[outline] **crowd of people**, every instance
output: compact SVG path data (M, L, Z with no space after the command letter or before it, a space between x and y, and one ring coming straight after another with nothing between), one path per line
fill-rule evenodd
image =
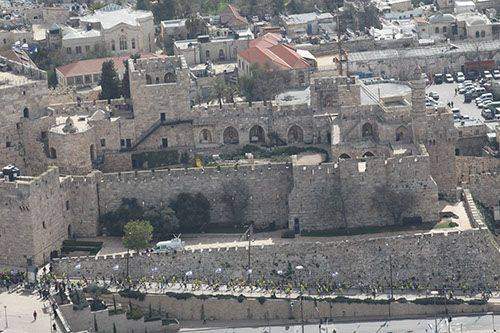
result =
M404 237L389 240L382 238L360 242L350 241L318 243L301 243L300 247L290 244L252 248L249 267L245 249L222 251L185 252L172 255L157 254L148 252L130 258L127 271L127 258L101 259L91 259L78 261L63 260L56 263L56 272L61 276L105 281L121 287L131 285L137 288L146 288L150 284L163 291L174 285L194 290L202 285L212 290L218 290L222 287L237 293L241 288L259 289L268 293L302 291L313 294L345 294L350 293L377 294L393 292L410 293L423 293L430 290L454 290L461 293L470 294L499 290L500 264L496 249L486 241L481 232L463 232L444 235Z

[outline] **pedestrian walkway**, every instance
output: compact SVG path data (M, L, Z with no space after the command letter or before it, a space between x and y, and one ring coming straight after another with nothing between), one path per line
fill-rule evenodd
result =
M0 332L5 333L18 333L41 332L51 332L52 320L50 307L48 301L42 301L37 292L26 291L20 286L8 292L6 291L0 292ZM37 311L37 317L36 322L33 318L33 311Z

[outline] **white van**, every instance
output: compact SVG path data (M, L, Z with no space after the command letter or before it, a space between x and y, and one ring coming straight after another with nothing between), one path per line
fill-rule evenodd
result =
M154 253L164 253L176 251L180 251L184 249L185 243L179 238L175 238L173 239L168 241L164 241L158 242L155 246L153 250Z

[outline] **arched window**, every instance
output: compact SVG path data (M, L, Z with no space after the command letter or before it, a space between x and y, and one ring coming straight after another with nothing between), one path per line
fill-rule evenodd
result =
M155 78L155 83L158 84L160 83L160 78L158 77Z
M373 136L373 128L371 124L369 123L365 123L362 127L362 137L365 138L369 138Z
M301 85L305 84L305 74L303 72L299 72L298 77L299 84Z
M26 106L23 110L23 117L25 118L29 118L29 110Z
M111 50L114 51L116 50L115 41L113 40L111 40Z
M126 50L128 49L127 40L126 36L121 36L119 39L119 44L120 50Z
M375 156L372 152L368 151L364 153L363 156L364 157L373 157Z
M50 158L55 159L57 158L57 152L55 148L51 147L50 150Z
M485 32L483 29L481 32L481 37L484 38L485 36Z
M440 30L439 31L439 27L436 27L435 29L435 33L438 34Z
M350 159L351 159L351 156L345 153L344 153L339 156L339 160Z
M164 83L171 83L176 82L176 75L174 73L168 72L170 73L166 73L164 77Z
M211 132L207 129L203 129L200 133L199 138L199 143L211 143L212 141L212 136Z
M292 125L294 126L291 126L289 130L288 129L287 140L288 144L301 143L303 143L303 132L302 128L296 125Z
M225 129L223 133L223 143L226 144L239 144L239 136L238 132L234 127L230 126Z
M405 126L401 126L396 129L395 138L396 141L407 142L409 141L409 138L408 131Z
M225 59L225 55L223 50L221 48L219 51L219 60L224 61Z
M136 45L135 38L132 38L131 41L131 48L134 49L136 48Z
M249 139L251 143L265 143L265 134L264 129L260 126L258 125L254 125L250 130L249 135Z
M480 36L480 32L478 31L477 30L475 34L476 38L479 38Z
M93 144L91 145L90 146L90 155L91 161L94 161L95 159L95 149Z
M205 56L206 60L210 60L210 51L208 50L205 51Z
M146 83L148 84L152 84L152 79L150 75L146 74Z

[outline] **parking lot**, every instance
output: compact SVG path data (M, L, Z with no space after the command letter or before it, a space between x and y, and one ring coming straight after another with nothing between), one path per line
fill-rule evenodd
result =
M487 123L481 114L482 109L478 108L474 102L468 103L464 103L464 95L462 94L455 93L455 90L459 84L455 83L451 83L433 84L427 87L426 93L435 92L439 95L438 103L445 105L449 102L453 102L453 107L460 109L460 115L467 116L485 121L487 125L494 130L495 126L500 124L500 122L495 122L487 121Z

